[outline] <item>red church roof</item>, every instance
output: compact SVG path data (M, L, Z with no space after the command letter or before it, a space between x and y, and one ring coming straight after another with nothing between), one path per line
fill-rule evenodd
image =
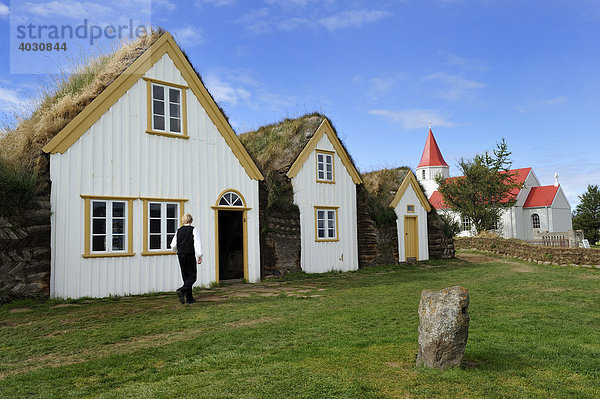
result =
M447 209L448 207L444 202L442 195L437 190L430 195L429 201L435 209ZM532 168L521 168L508 171L517 175L515 177L515 182L520 184L524 183ZM521 189L515 188L509 192L509 196L516 197L519 193ZM531 196L531 192L533 192L534 188L532 188L525 205L527 208L527 202ZM445 179L448 180L455 179L459 177L456 177ZM508 201L508 198L506 198L501 201L504 202ZM546 206L544 205L533 205L536 206ZM553 196L551 202L553 201L554 196ZM555 187L553 186L546 186L549 187ZM541 187L534 187L539 188Z
M424 150L418 167L433 166L448 166L446 162L445 162L437 144L430 127L428 136L426 141Z
M550 185L548 186L543 186L535 187L531 188L530 192L524 204L524 208L540 207L547 206L551 206L558 191L559 186Z

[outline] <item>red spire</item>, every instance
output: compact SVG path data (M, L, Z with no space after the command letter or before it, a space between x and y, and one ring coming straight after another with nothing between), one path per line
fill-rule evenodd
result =
M448 166L446 162L445 162L437 144L430 127L428 136L426 141L424 150L418 167L433 166Z

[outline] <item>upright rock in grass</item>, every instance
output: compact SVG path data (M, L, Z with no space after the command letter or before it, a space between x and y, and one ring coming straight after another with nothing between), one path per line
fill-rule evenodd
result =
M460 366L463 357L468 335L469 317L468 313L469 293L464 287L456 286L438 291L422 290L419 308L420 323L418 330L419 334L418 341L419 348L416 362L418 366L434 367L442 369Z

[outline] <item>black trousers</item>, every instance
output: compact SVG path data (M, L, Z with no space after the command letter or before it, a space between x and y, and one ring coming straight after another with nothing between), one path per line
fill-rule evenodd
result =
M193 301L192 290L192 285L196 282L197 278L197 266L195 254L191 253L191 254L184 253L178 255L181 271L183 282L183 286L177 290L184 293L188 302Z

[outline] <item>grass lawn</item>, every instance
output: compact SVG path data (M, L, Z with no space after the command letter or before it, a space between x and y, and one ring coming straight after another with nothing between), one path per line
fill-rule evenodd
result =
M343 274L299 275L284 281L272 281L197 291L197 304L181 306L173 294L47 303L23 302L0 306L0 398L34 397L169 398L272 398L503 397L600 397L600 270L554 267L510 261L462 252L463 260L433 261L418 265L381 267ZM471 292L470 327L463 368L441 371L414 367L417 350L418 303L421 289L437 289L461 284Z

